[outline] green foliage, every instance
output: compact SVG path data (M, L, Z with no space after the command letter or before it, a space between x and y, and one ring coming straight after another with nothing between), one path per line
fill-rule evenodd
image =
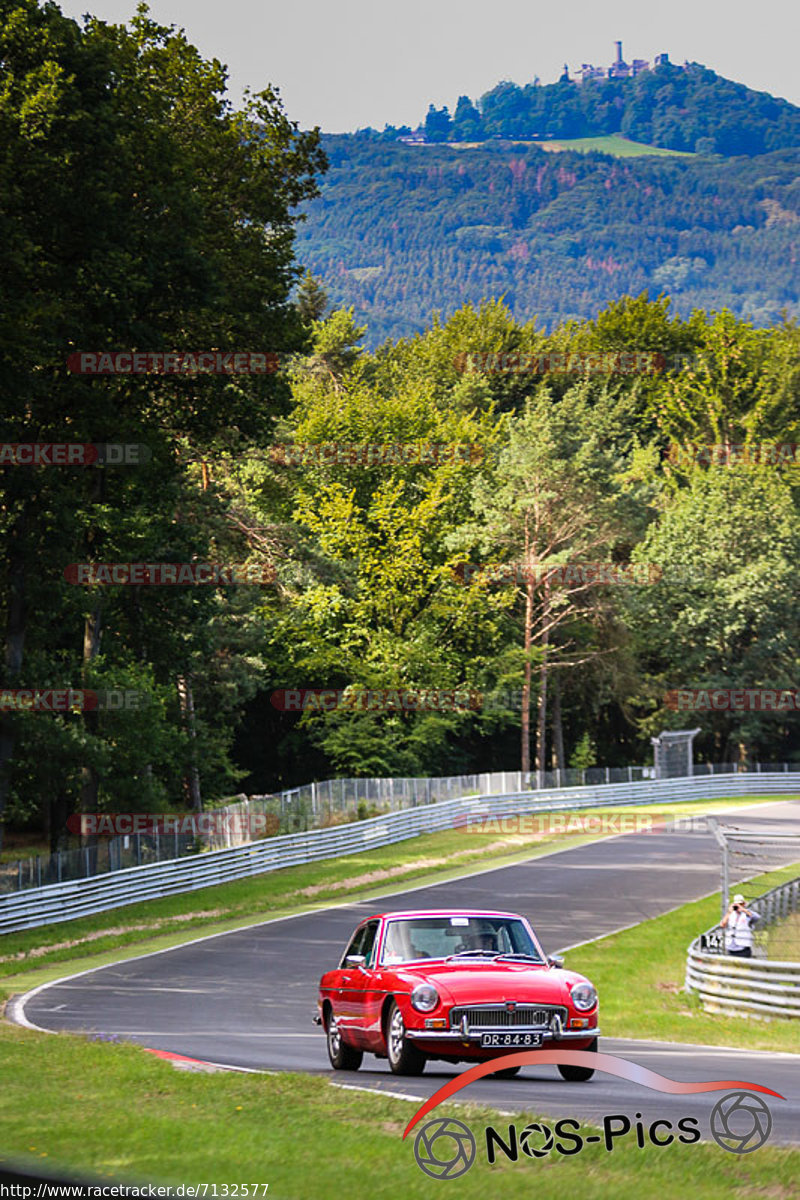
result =
M252 549L195 466L233 442L240 451L267 432L289 389L274 376L80 377L64 371L71 351L109 348L300 350L306 333L288 294L299 273L292 256L296 205L315 194L315 174L326 164L315 133L300 133L285 115L273 89L250 95L235 113L225 95L225 71L217 60L205 61L180 32L156 24L142 4L128 27L87 19L81 28L53 6L22 0L0 6L0 58L5 69L0 114L4 152L0 169L0 232L6 252L0 291L0 384L3 439L12 442L134 442L150 448L150 462L138 468L7 468L3 471L0 528L4 551L0 580L9 686L91 686L92 679L140 691L146 703L134 713L0 714L0 815L8 798L12 815L49 824L55 840L82 795L90 805L176 803L191 763L197 764L203 788L226 790L238 775L229 755L235 711L246 698L249 673L241 610L220 591L177 588L79 588L65 582L64 569L74 562L243 561ZM194 727L176 703L176 680L189 679L197 700Z
M420 147L372 142L343 134L323 138L332 166L319 199L305 206L307 218L297 236L302 260L322 279L335 307L352 307L357 324L368 324L368 346L426 330L435 311L449 316L465 305L500 297L520 323L535 318L542 329L572 318L590 319L625 295L669 293L679 314L688 318L694 309L727 309L760 325L776 324L784 311L797 317L800 305L793 249L800 212L794 151L775 151L757 158L617 158L595 153L551 153L537 147L491 142L472 149L435 145Z

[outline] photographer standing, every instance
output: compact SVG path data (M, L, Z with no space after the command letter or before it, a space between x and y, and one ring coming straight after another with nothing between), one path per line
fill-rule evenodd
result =
M742 957L752 957L753 937L753 927L760 919L760 915L746 907L744 895L736 893L726 913L720 921L720 925L725 931L725 943L726 953Z

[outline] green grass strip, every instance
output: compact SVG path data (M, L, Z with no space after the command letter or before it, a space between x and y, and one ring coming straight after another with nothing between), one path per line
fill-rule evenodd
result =
M442 1185L424 1175L413 1158L413 1135L403 1143L402 1131L417 1105L378 1093L365 1094L336 1088L322 1078L295 1074L251 1075L178 1071L137 1047L88 1041L73 1035L47 1036L0 1024L0 1055L3 1065L3 1103L0 1109L0 1158L41 1169L86 1172L107 1181L229 1185L267 1182L267 1196L288 1200L336 1200L350 1193L376 1200L427 1200ZM484 1108L451 1106L445 1109L470 1126L479 1143L475 1164L452 1191L462 1200L485 1200L485 1195L560 1200L566 1195L633 1200L656 1196L663 1200L727 1200L792 1197L800 1171L800 1151L768 1146L741 1158L711 1144L637 1148L634 1136L621 1140L610 1153L601 1145L589 1145L572 1158L558 1155L488 1166L482 1132L489 1123L501 1130L513 1121L520 1131L532 1116L503 1116Z

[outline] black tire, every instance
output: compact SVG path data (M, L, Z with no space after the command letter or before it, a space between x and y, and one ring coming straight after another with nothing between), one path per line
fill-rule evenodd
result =
M396 1002L392 1001L387 1017L386 1026L386 1045L389 1064L393 1073L403 1075L419 1075L423 1072L427 1056L415 1046L405 1035L405 1027L402 1014Z
M338 1023L334 1014L331 1010L328 1015L326 1028L328 1053L331 1065L336 1070L358 1070L363 1060L363 1052L348 1045L344 1040L338 1027Z
M585 1082L592 1078L595 1072L594 1068L582 1067L564 1064L558 1064L558 1070L564 1080L570 1082ZM597 1052L599 1039L595 1038L586 1049L591 1052Z
M492 1078L503 1079L510 1079L515 1077L522 1068L519 1066L514 1066L500 1069L492 1073Z

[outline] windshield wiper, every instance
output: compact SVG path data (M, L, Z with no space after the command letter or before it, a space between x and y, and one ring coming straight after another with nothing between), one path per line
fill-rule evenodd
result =
M459 952L446 957L445 961L451 961L454 959L466 957L473 957L496 958L500 956L500 952L496 951L488 950L473 949Z
M537 956L520 952L511 952L507 953L501 953L497 956L505 960L516 960L527 961L541 964L542 960Z

